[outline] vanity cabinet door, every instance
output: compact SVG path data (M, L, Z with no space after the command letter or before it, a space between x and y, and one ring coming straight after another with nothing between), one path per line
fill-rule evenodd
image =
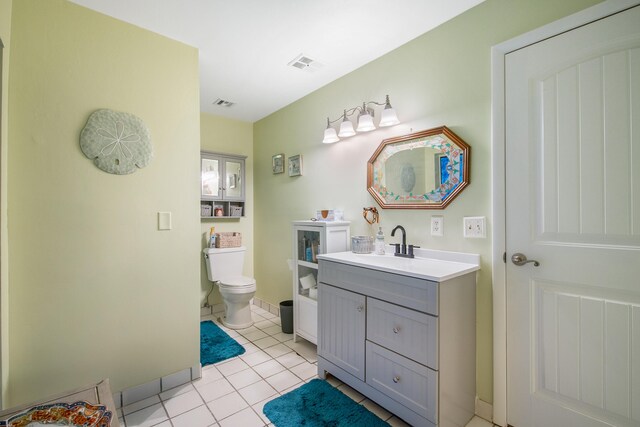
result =
M365 296L320 283L318 291L319 322L318 355L333 363L355 377L363 381L365 380L365 338L366 304Z

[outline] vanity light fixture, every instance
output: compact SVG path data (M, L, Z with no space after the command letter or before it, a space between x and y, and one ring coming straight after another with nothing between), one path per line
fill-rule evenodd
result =
M358 132L367 132L377 129L373 121L374 111L369 105L384 106L378 126L383 127L390 126L400 123L395 110L391 105L387 94L384 103L373 101L363 102L362 106L358 106L348 109L343 110L343 115L334 120L330 120L327 116L327 127L324 132L324 136L323 143L333 143L337 142L342 138L353 136ZM354 131L353 123L347 118L358 112L357 127ZM341 119L342 119L338 134L331 124Z

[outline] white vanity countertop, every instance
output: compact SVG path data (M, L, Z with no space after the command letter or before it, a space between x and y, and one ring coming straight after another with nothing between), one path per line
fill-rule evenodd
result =
M454 278L480 269L480 255L446 251L442 251L418 248L414 250L415 258L406 258L393 255L394 247L388 244L385 255L365 254L359 254L351 252L342 252L318 255L319 259L346 264L423 279L440 282Z

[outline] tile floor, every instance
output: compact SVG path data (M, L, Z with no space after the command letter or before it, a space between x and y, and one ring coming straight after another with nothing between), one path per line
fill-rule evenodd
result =
M202 368L202 378L124 407L117 411L122 427L238 427L254 427L273 426L261 411L265 403L286 393L317 377L316 347L304 340L294 343L291 335L282 333L279 318L260 307L252 306L255 325L249 328L236 331L227 329L216 320L222 313L203 317L202 320L212 320L219 324L228 334L245 347L246 351L243 355ZM350 397L393 426L407 426L404 422L337 379L329 376L328 381ZM491 423L476 417L466 427L491 427Z

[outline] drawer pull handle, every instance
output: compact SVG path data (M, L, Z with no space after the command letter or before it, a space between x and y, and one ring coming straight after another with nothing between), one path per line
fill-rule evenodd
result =
M393 381L394 383L398 383L400 382L400 378L399 376L395 376L394 378L393 376Z
M396 327L394 327L393 330L394 334L398 334L400 332L400 328Z
M364 307L363 305L359 305L357 308L358 313L359 312L363 312L361 311L365 308Z

